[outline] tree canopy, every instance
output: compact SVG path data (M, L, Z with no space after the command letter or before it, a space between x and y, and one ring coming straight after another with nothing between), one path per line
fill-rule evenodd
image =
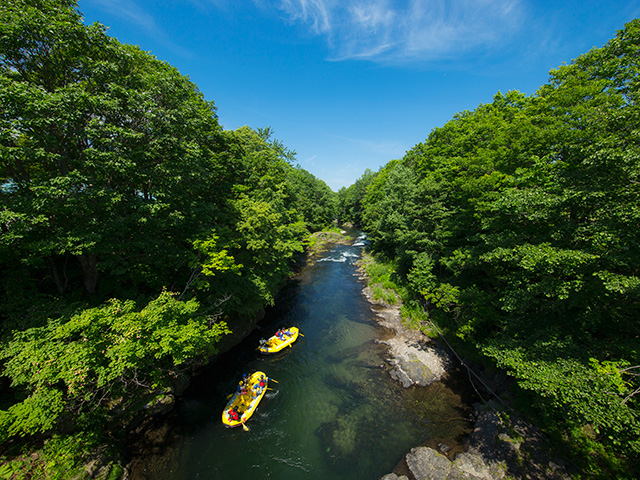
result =
M421 302L430 318L514 377L545 424L608 449L610 459L621 454L630 460L640 456L640 355L637 347L640 333L636 314L640 305L640 250L636 232L640 221L640 63L640 20L633 20L603 47L594 49L551 72L549 81L530 97L516 91L495 94L493 102L459 114L408 152L402 159L388 162L362 191L356 184L340 194L339 211L348 211L354 203L360 205L363 228L368 232L374 253L394 264L396 275ZM582 458L591 469L597 448Z
M167 391L175 377L212 357L220 338L234 329L234 325L273 303L275 293L292 272L292 266L309 232L328 226L335 218L333 193L326 184L294 164L295 153L273 138L271 128L225 130L219 125L214 103L205 99L197 86L168 64L135 47L110 38L101 24L84 25L75 0L16 0L0 5L0 191L0 322L2 367L13 388L1 399L0 439L100 429L107 423L117 432L130 416L124 414L142 407L150 394Z

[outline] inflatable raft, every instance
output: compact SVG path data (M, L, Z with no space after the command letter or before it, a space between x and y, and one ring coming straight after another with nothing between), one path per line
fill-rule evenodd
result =
M299 333L299 329L296 327L291 327L289 328L280 330L268 340L261 340L261 344L258 350L262 353L268 354L275 353L280 351L288 346L291 347L293 343L297 340ZM277 334L281 332L281 336Z
M239 382L238 388L231 397L222 414L222 422L228 427L234 427L242 425L244 429L249 430L244 424L253 414L267 389L268 378L262 371L256 371L243 381Z

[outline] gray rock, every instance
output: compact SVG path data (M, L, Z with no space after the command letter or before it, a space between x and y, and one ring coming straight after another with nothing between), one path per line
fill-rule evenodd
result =
M171 375L171 380L173 393L176 397L180 397L188 387L190 384L190 377L184 373L180 373L175 375Z
M412 449L406 456L406 462L409 469L416 479L435 480L446 480L451 468L451 462L443 455L428 447L418 447Z
M160 394L144 406L144 409L149 416L160 415L167 413L172 410L175 404L175 398L173 394Z
M453 462L446 457L435 450L428 447L418 447L413 449L406 455L405 459L407 466L414 477L421 480L493 480L505 478L505 468L490 468L485 462L481 454L464 453L458 454Z
M409 480L407 476L403 475L399 476L394 473L390 473L380 478L380 480Z
M443 443L439 443L438 445L438 449L440 452L445 454L451 450L451 447Z
M392 367L390 374L394 379L402 383L405 388L413 385L426 386L443 378L446 373L446 369L449 362L448 358L444 354L433 347L422 343L411 342L404 338L397 336L382 342L389 346L389 353L390 357L389 362Z
M458 454L453 462L454 470L461 472L462 478L471 479L479 479L488 480L504 478L504 470L500 471L494 472L486 465L482 456L466 452ZM498 473L499 476L495 476L494 473Z

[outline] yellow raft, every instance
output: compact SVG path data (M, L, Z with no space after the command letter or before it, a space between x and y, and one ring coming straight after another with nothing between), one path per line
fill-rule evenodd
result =
M239 382L238 390L232 396L226 406L222 414L222 422L229 427L234 427L242 425L245 430L249 429L243 424L251 417L265 393L267 389L268 378L262 371L256 371L247 378L242 389L243 381ZM264 385L260 386L261 380Z
M262 340L259 348L257 349L262 353L269 354L278 352L288 346L291 347L293 343L297 340L299 333L299 329L296 327L291 327L287 329L282 329L282 338L278 338L277 334L273 336L266 341Z

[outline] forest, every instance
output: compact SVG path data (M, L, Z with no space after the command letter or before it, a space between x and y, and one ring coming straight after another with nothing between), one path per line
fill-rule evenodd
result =
M84 25L75 0L13 0L0 5L0 369L0 478L24 471L27 478L66 478L93 450L115 458L126 429L137 415L219 351L221 341L271 304L293 270L311 234L337 219L367 231L373 253L401 294L406 318L425 330L434 327L470 360L510 375L515 383L517 406L566 450L583 477L633 478L639 472L640 444L640 241L640 20L631 21L609 42L550 72L549 81L530 97L517 91L496 94L492 102L458 114L405 154L334 194L323 181L296 165L296 154L275 138L271 128L225 130L218 122L216 107L177 69L138 48L109 37L103 24Z
M271 128L225 130L219 125L214 104L204 99L197 86L170 65L137 48L112 39L101 24L85 25L74 0L34 1L4 2L0 9L0 266L0 363L3 375L0 402L0 453L5 460L32 451L40 452L28 478L68 478L68 471L88 451L119 442L138 412L169 392L177 380L214 356L221 339L274 302L274 295L289 277L310 233L331 224L335 217L334 194L326 184L295 164L295 153L273 138ZM12 475L12 463L0 466L1 478Z
M507 373L518 387L518 406L554 437L586 477L638 478L640 451L640 243L637 236L640 223L640 21L634 19L602 48L595 48L550 72L549 81L530 97L516 91L495 94L492 102L458 114L397 160L389 161L379 172L366 171L354 185L339 192L339 219L357 223L368 233L377 260L387 266L387 279L402 292L405 314L427 328L433 324L469 358Z

